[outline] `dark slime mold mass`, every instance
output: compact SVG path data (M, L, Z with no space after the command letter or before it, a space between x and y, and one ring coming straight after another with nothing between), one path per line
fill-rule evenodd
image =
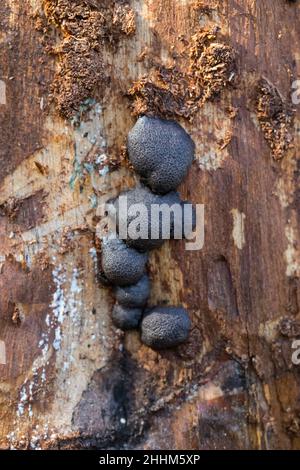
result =
M132 238L129 230L125 240L128 246L133 247L140 251L146 251L160 247L167 239L173 238L176 233L183 234L183 225L182 223L184 218L182 210L187 202L181 200L177 192L172 191L165 195L159 195L152 193L150 189L144 186L140 186L119 195L127 197L127 211L120 210L120 200L118 197L114 202L117 213L118 232L121 224L129 229L132 224L138 226L139 233L137 238ZM170 231L165 235L162 229L162 224L163 216L161 212L158 217L151 217L151 210L155 205L160 206L164 204L169 209L175 204L181 208L182 219L176 219L176 226L172 210L169 215L164 216L164 223L169 216L170 223ZM191 228L195 226L195 212L193 208L190 222ZM143 204L142 211L136 211L135 204ZM156 227L157 237L153 238L152 229ZM155 219L160 223L154 227ZM176 238L182 238L177 236Z
M181 307L164 307L158 306L146 312L143 318L141 326L142 335L141 338L143 343L154 349L165 349L177 346L185 341L188 337L191 325L191 323L187 311Z
M118 328L123 330L127 330L136 329L138 326L142 317L142 309L138 308L130 308L126 307L116 304L114 307L112 314L112 318L114 325Z
M134 167L141 177L142 184L131 190L121 193L116 199L109 201L115 205L118 238L108 238L102 241L102 273L103 279L113 285L116 302L112 314L112 319L115 326L123 330L141 328L141 339L144 344L156 350L171 348L183 343L188 337L191 326L191 322L187 312L183 307L158 306L143 312L150 295L150 281L144 269L148 258L147 251L159 247L168 239L182 239L196 228L196 209L187 201L182 201L178 193L174 191L184 178L194 158L195 147L191 138L179 124L157 118L142 116L128 135L128 153Z
M126 286L136 284L142 277L144 273L146 264L148 257L146 253L141 253L132 248L128 247L124 242L116 238L103 240L102 251L102 266L103 272L107 279L113 284L120 286Z
M126 287L115 287L115 293L116 299L120 305L124 307L135 308L140 308L145 306L149 297L150 293L150 281L148 276L144 275L138 283L134 285Z
M179 124L173 121L162 120L158 118L143 116L136 123L128 135L128 150L130 161L137 172L141 177L143 182L147 185L156 193L165 194L172 190L176 189L185 177L194 157L195 146L191 138Z

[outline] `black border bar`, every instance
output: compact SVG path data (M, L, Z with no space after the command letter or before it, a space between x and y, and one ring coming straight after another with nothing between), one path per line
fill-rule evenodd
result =
M74 465L82 464L89 468L102 468L106 467L126 469L149 468L149 465L166 467L171 466L181 467L186 465L190 467L201 466L205 469L214 464L221 466L229 464L231 469L236 466L240 469L240 465L268 464L272 463L285 465L295 460L299 465L300 451L294 451L189 451L181 450L177 451L133 450L106 450L96 451L92 450L78 451L74 450L48 451L0 451L0 466L6 463L24 464L39 465L46 464L50 466L57 463L61 464Z

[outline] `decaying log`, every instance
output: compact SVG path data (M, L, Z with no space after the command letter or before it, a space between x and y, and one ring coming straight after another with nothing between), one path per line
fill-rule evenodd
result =
M0 448L42 449L53 448L238 449L295 449L300 447L299 365L292 363L293 341L300 335L299 180L299 148L300 106L292 102L293 82L300 77L299 40L300 2L265 0L155 0L109 1L91 0L1 0L0 8ZM170 242L151 253L149 270L152 278L151 304L184 305L193 319L189 342L173 350L158 353L141 344L139 332L120 333L110 322L115 296L99 282L101 246L96 234L100 203L135 185L137 179L126 156L126 136L140 113L174 119L186 129L196 143L196 159L180 191L182 197L205 206L205 244L201 251L186 251L184 241Z

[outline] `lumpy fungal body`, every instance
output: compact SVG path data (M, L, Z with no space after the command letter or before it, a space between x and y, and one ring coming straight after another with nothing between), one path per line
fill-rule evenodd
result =
M191 323L187 311L181 307L163 307L159 306L147 311L144 316L141 325L141 331L142 333L141 338L143 343L152 348L157 350L170 348L177 346L185 341L188 337L191 326Z
M141 253L134 249L127 246L123 241L116 238L110 238L103 241L102 250L102 267L103 273L110 283L120 286L126 286L136 284L142 277L145 271L145 267L148 257L147 253Z
M166 239L174 238L174 232L182 233L183 207L182 202L178 193L173 191L165 195L159 195L155 194L148 188L144 186L139 186L131 190L123 193L119 196L126 196L127 211L122 209L121 205L122 203L120 197L115 201L115 205L117 213L117 219L119 234L123 239L123 236L120 232L120 226L127 227L126 235L124 239L128 245L133 247L141 251L145 251L160 247Z
M150 281L148 276L144 275L138 283L134 285L125 287L115 287L115 296L118 303L124 307L133 308L141 308L145 306L149 297L150 293Z
M143 116L139 118L135 125L129 133L128 138L128 150L130 161L137 172L141 177L143 182L151 188L155 193L164 194L176 189L185 177L194 157L195 147L193 140L179 124L173 121L163 120L159 118Z
M191 138L179 124L158 118L144 116L139 119L128 135L128 153L133 166L140 176L142 184L133 189L120 194L112 202L116 210L113 217L117 223L116 228L119 237L103 239L102 252L102 264L101 279L114 285L116 301L112 314L112 319L115 326L123 330L129 330L141 327L141 342L154 349L159 350L175 347L188 339L191 324L187 311L182 307L174 307L158 306L143 312L150 294L150 281L145 272L145 267L148 257L146 251L160 247L166 239L181 239L195 229L197 212L190 202L180 200L179 194L175 191L185 176L194 158L195 147Z
M135 329L138 327L142 317L142 309L138 308L132 308L126 307L116 304L114 307L112 314L112 319L115 326L120 329L124 330L128 330Z

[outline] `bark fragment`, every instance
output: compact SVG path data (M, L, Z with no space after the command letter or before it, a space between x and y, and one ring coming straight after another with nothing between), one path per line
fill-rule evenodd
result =
M128 91L129 98L133 101L132 108L134 116L144 114L165 117L174 117L178 116L190 119L205 102L218 96L224 88L233 83L236 73L235 53L232 47L222 42L217 42L218 28L198 30L191 38L185 60L187 71L181 70L177 66L167 67L159 65L152 69L149 75L138 80Z
M92 95L96 87L104 90L109 81L106 71L107 66L103 52L104 46L117 47L121 35L130 36L135 32L135 15L126 2L120 1L111 2L107 0L103 2L80 0L44 0L43 4L45 17L42 23L46 29L53 25L59 30L61 37L61 42L58 46L47 49L59 58L59 67L52 85L52 91L58 111L63 117L70 118L79 110L83 101Z
M257 84L256 107L256 111L259 122L265 138L271 150L273 158L276 160L281 160L291 146L292 138L291 133L292 119L292 115L291 111L281 96L276 87L264 78L261 78Z

